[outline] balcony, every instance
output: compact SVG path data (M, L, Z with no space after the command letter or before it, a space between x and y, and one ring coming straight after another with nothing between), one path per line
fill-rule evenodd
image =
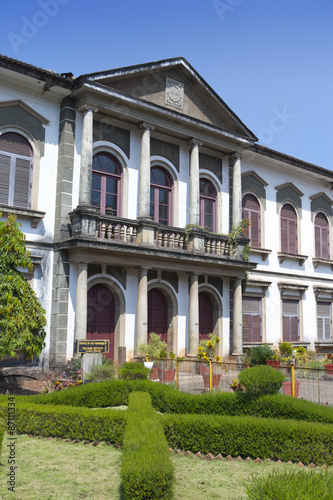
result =
M231 247L227 236L209 233L197 227L186 229L161 225L149 219L141 220L135 220L103 215L93 208L79 206L69 214L71 221L71 238L62 244L63 248L74 247L86 247L104 250L111 249L116 252L122 251L140 255L148 255L174 259L202 261L218 264L223 260L223 265L240 267L244 269L253 269L255 265L245 262L242 251L248 240L244 238L238 238L236 247Z

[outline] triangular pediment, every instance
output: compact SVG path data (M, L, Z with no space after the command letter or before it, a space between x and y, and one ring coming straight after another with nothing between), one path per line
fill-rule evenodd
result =
M205 123L251 140L257 140L255 136L241 121L224 102L190 65L184 58L177 58L118 69L84 76L85 80L92 81L115 90L166 109Z

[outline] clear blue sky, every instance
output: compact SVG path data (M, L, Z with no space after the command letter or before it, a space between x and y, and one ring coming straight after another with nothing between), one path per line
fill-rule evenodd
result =
M171 0L164 2L149 0L93 0L16 0L2 7L1 53L40 67L58 72L71 72L75 75L179 56L184 56L251 130L259 137L261 143L271 148L333 170L333 1L328 0Z

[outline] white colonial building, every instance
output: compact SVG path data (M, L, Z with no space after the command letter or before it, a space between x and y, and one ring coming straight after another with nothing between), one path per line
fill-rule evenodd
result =
M125 347L127 360L135 356L138 343L145 342L150 331L160 333L178 355L194 355L200 339L212 331L221 338L220 356L241 355L243 347L261 343L276 345L282 338L318 351L332 347L332 192L333 172L258 145L256 137L227 106L185 59L178 58L75 77L70 74L57 74L2 56L0 60L0 210L4 217L12 211L21 223L35 266L34 274L27 277L47 312L46 347L41 356L51 368L64 366L74 353L75 340L90 338L110 340L110 357L116 360ZM251 219L249 235L252 253L248 263L241 252L247 240L240 237L232 248L226 234L243 219ZM247 270L249 274L248 287L242 296L242 283Z

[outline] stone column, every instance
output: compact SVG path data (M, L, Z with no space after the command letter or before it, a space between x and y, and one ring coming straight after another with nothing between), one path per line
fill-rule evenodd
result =
M198 274L191 274L189 278L190 282L189 308L189 340L188 355L192 356L196 356L197 352L197 348L199 344L199 307L198 284Z
M93 113L98 111L98 108L88 105L84 105L79 110L84 112L83 122L82 139L81 155L80 178L79 205L91 205L91 194L92 172L93 144Z
M232 156L233 166L233 194L232 217L232 222L233 226L238 225L242 219L242 197L241 174L241 157L239 154L235 154Z
M150 131L155 129L154 125L148 124L147 122L143 122L140 126L142 130L141 145L140 170L139 179L139 217L144 218L150 218Z
M189 198L189 224L200 225L200 211L199 198L200 194L199 189L199 148L203 143L195 139L191 139L190 144L191 144L190 161L190 175Z
M136 323L136 352L140 343L147 343L148 325L148 302L147 298L148 293L147 286L147 277L148 271L144 268L140 268L138 275L138 293L137 300Z
M77 287L76 291L75 314L75 321L74 340L82 340L86 339L87 327L87 262L78 262Z
M241 355L243 352L242 326L243 317L242 316L242 282L240 279L236 279L234 283L234 300L233 323L233 350L232 355Z

